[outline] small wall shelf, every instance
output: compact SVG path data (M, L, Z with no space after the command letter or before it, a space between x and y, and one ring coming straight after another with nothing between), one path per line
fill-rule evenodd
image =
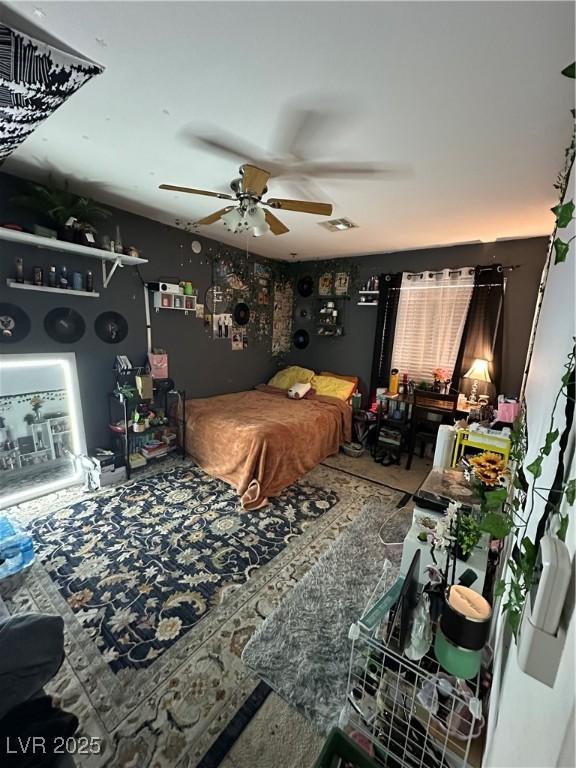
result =
M197 296L194 294L178 294L159 292L153 292L154 302L154 308L157 313L160 309L183 311L186 313L196 311Z
M0 239L20 244L97 259L102 262L102 267L104 287L107 287L117 267L130 266L148 263L148 260L140 257L119 254L102 249L90 247L51 238L43 237L3 227L0 227ZM106 271L106 263L112 263L109 272Z
M357 302L357 305L362 307L363 306L378 306L378 302L376 301L371 301L367 302Z
M45 292L49 293L98 298L101 295L97 292L82 291L71 289L64 289L41 285L36 285L29 283L19 283L12 279L7 279L7 283L8 287L18 289L41 292Z
M379 295L379 291L377 290L360 290L358 293L362 295Z

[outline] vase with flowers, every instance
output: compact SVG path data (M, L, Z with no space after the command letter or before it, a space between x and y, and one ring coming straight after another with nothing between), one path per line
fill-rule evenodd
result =
M38 395L35 395L31 398L30 403L31 407L35 415L36 421L39 422L41 421L41 410L45 400Z
M472 486L480 498L481 516L480 529L490 534L493 539L503 539L508 535L514 526L511 516L506 513L505 509L508 492L509 471L507 462L501 455L494 452L486 451L468 458L469 470L469 479Z
M434 382L432 386L433 391L440 393L447 393L449 385L451 381L451 374L445 369L438 367L432 371Z

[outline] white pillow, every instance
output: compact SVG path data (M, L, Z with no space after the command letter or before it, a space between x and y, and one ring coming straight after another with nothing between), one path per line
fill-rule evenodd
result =
M288 390L288 397L294 399L302 399L308 392L312 388L310 383L297 382L291 386Z

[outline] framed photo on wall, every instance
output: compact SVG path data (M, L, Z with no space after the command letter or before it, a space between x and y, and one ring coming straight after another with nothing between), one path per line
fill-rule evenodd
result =
M333 278L332 273L327 272L322 274L319 278L318 289L318 296L328 296L332 295L333 289Z
M346 272L339 272L335 274L334 283L334 295L339 296L347 296L349 287L349 274Z

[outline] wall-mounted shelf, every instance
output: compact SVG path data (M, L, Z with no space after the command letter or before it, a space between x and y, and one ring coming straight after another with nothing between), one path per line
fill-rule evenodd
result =
M360 306L378 306L378 302L371 301L369 302L357 302L357 305Z
M196 311L197 296L193 294L177 294L155 291L153 294L155 311L157 312L162 309L169 310L183 311L186 313Z
M78 296L98 298L101 295L97 292L82 291L71 289L64 289L40 285L36 285L29 283L19 283L12 279L8 279L6 280L8 287L18 289L41 292Z
M377 290L360 290L358 293L362 295L379 295L379 291Z
M107 287L117 267L131 266L148 263L148 260L138 257L115 253L107 250L90 247L51 238L43 237L7 228L0 227L0 239L19 244L31 246L100 260L102 264L103 279L104 287ZM106 263L112 264L110 270L106 272Z

